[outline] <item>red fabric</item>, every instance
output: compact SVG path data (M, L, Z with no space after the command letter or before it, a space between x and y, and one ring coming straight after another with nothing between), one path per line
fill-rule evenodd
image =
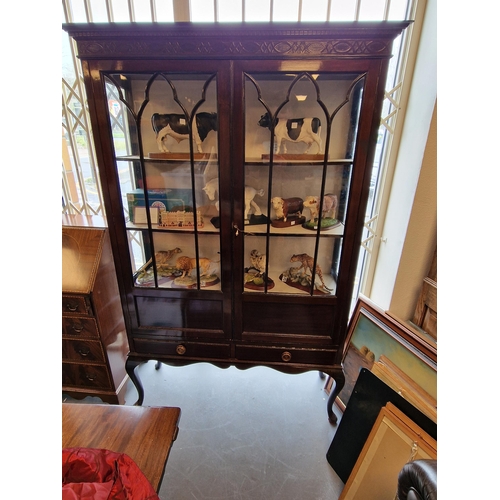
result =
M147 479L137 465L128 455L103 449L81 448L67 448L62 450L62 500L159 500L158 496Z

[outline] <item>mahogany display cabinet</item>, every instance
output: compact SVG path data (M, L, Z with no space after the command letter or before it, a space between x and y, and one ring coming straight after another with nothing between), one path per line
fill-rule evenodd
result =
M336 421L331 405L344 383L342 358L381 113L386 77L394 39L408 26L408 22L357 23L241 24L152 23L63 25L64 29L74 38L82 65L107 217L130 348L125 366L139 393L138 405L145 395L135 368L148 359L177 366L206 361L217 366L247 368L261 364L290 374L313 370L330 375L336 382L326 409L332 423Z

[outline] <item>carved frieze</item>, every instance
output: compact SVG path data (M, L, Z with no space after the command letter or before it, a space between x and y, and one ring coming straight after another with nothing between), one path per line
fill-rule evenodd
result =
M79 56L83 58L124 57L143 57L152 58L159 57L180 58L207 56L218 58L245 58L259 56L281 56L302 58L331 56L362 57L370 56L375 57L390 57L390 40L381 39L369 40L357 39L303 40L299 39L277 40L233 40L189 39L183 40L155 39L144 37L136 38L93 41L80 40L78 47Z

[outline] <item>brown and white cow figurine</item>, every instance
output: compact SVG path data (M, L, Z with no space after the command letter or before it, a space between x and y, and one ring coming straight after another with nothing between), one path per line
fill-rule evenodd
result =
M315 117L307 117L305 118L283 119L276 119L274 129L275 138L277 146L277 152L281 153L281 146L283 149L283 153L287 154L286 141L290 141L294 143L305 142L308 146L304 153L308 153L314 143L318 145L318 154L321 154L322 143L320 135L321 131L321 122L319 118ZM271 131L271 118L269 113L262 115L258 123L262 127L267 128Z
M184 114L164 114L154 113L151 118L152 128L156 134L156 138L159 151L168 153L169 151L165 143L167 137L171 135L178 143L189 138L189 131L187 119ZM202 112L197 114L193 123L193 139L195 142L199 153L203 153L202 144L210 131L217 131L217 113Z
M336 218L336 214L338 205L338 199L336 195L330 193L325 195L323 199L322 218L329 214L330 214L332 218ZM304 200L304 207L309 209L311 213L311 220L317 220L319 213L319 196L307 196Z
M303 203L303 199L298 197L288 198L284 199L280 197L274 197L271 201L277 219L282 219L285 223L289 215L296 215L300 217L302 213L304 207Z

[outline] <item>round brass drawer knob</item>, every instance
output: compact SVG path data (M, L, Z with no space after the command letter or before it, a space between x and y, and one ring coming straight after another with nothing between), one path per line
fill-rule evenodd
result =
M281 357L284 362L289 362L291 360L292 356L290 352L286 351L284 352L283 352Z
M176 347L176 350L177 354L182 355L184 355L186 352L186 348L185 346L181 344Z

